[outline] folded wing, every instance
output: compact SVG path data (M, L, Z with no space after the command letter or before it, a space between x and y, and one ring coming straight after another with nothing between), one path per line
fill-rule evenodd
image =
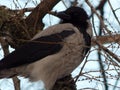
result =
M31 41L17 49L4 58L0 61L0 70L7 69L23 65L31 63L41 59L49 55L55 54L56 53L61 50L62 46L62 43L63 39L64 39L70 35L76 32L68 30L63 30L62 32L51 34L52 35L43 36Z

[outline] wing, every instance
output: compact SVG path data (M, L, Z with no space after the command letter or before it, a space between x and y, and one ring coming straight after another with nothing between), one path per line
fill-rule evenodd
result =
M43 58L49 55L55 54L56 53L60 51L63 46L61 46L63 45L59 43L63 41L63 39L76 32L72 31L65 30L59 33L49 35L40 37L36 39L31 41L17 49L7 56L0 61L0 70L5 69L16 67L22 65L28 64L34 62Z

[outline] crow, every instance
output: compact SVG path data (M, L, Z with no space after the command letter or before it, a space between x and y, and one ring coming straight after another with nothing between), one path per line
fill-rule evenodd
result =
M73 6L64 11L58 12L56 14L57 17L61 19L61 23L59 24L54 25L47 28L38 33L27 43L18 48L14 51L5 57L0 61L0 78L10 78L16 76L22 76L28 78L32 82L36 82L40 80L44 82L46 90L51 90L57 80L62 78L68 75L83 61L85 56L90 49L91 45L92 29L92 27L90 23L89 18L86 12L83 8Z

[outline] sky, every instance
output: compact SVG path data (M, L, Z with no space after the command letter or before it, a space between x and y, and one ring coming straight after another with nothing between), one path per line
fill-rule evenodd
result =
M5 5L10 8L13 9L17 8L18 9L26 7L35 7L40 0L37 0L37 3L36 0L33 0L34 2L33 4L32 0L18 0L20 2L18 3L16 1L16 0L0 0L0 5ZM88 87L95 88L99 90L104 90L103 83L95 80L93 79L92 81L88 80L84 77L81 77L79 78L80 82L77 82L77 87L78 89ZM95 60L98 60L96 52L96 50L94 50L98 47L92 47L92 49L90 49L95 51L91 53L90 54L88 59L89 61L85 66L83 71L86 72L92 71L96 71L98 70L99 72L99 65L97 61ZM116 22L114 16L113 18L113 14L110 10L110 8L107 3L105 6L105 17L107 21L108 20L111 24L112 21L112 25L110 25L109 24L106 20L106 23L108 26L108 27L112 32L113 28L112 30L113 27L116 31L117 32L119 32L120 31L120 27L118 23ZM29 88L29 90L40 90L42 89L40 88L35 89L36 85L38 87L39 84L37 83L36 82L33 87L33 84L28 81L29 80L22 78L24 77L18 77L22 80L21 83L21 90L28 90L28 86ZM3 79L5 80L0 80L0 89L3 90L14 90L14 87L12 83L13 83L11 79L7 80L9 79ZM45 28L49 26L53 25L59 22L59 19L51 15L48 15L48 14L44 17L43 21L45 24L46 25ZM56 5L53 9L53 11L61 11L66 9L66 8L61 1L60 3ZM119 4L120 2L120 0L110 0L112 4L114 7L114 9L120 8ZM84 4L83 1L85 0L80 0L82 4L83 2L83 7L87 12L89 16L91 13L90 9L85 2ZM77 74L79 74L80 69L83 65L84 62L82 62L78 68L72 73L73 77ZM99 1L100 0L90 0L94 6L97 6ZM99 26L97 17L95 15L95 25L96 29L98 29L98 25ZM101 74L98 72L99 73L95 72L97 73L92 72L94 73L89 73L94 76L98 76ZM120 14L120 10L117 10L116 13L118 16L119 17L120 17L119 12ZM120 50L116 49L118 50L114 51L117 55L118 54L120 53ZM115 80L110 79L109 82L110 83L115 83ZM42 82L38 82L41 84L41 87L45 87L44 86ZM111 88L108 90L112 90L112 86ZM15 3L18 5L15 6ZM13 1L15 1L16 2L14 3L13 2ZM69 6L69 2L67 5ZM27 5L25 4L26 2L27 4ZM109 26L113 26L112 27L112 28L111 27ZM117 89L116 89L114 90L119 90ZM2 58L2 53L1 56ZM104 60L104 55L103 58ZM28 2L30 3L27 3ZM112 48L111 49L112 51ZM112 66L111 67L112 69ZM93 82L95 83L92 83ZM34 86L34 89L33 88Z

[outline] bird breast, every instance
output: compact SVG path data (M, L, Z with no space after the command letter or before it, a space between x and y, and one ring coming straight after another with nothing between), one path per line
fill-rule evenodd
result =
M59 51L60 52L52 55L50 55L42 59L35 62L36 63L30 64L27 68L28 72L30 72L29 78L33 81L36 81L41 80L45 83L46 87L52 87L57 79L59 79L65 76L70 74L82 61L83 59L84 58L82 53L83 53L84 42L83 35L80 33L76 33L66 38L62 43L63 43L63 48ZM52 84L51 82L52 80Z

